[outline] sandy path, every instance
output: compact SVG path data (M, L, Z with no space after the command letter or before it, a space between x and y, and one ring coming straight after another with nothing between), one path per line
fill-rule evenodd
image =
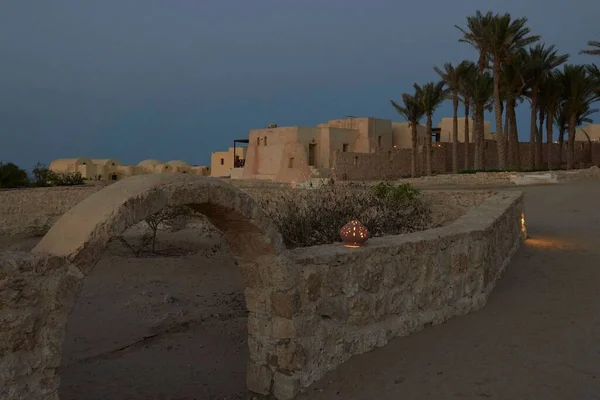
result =
M529 232L532 237L518 253L484 309L407 337L395 339L383 348L355 357L308 390L302 399L488 399L600 399L600 202L600 182L583 182L526 188L526 216Z
M247 316L243 295L244 286L242 275L219 237L203 238L198 230L185 230L175 233L160 233L159 246L175 246L184 253L198 251L181 257L157 257L139 258L131 257L126 249L119 244L112 244L86 281L82 292L69 319L62 362L60 394L61 400L142 399L155 400L244 399L248 397L245 385L245 367L247 358L246 331Z

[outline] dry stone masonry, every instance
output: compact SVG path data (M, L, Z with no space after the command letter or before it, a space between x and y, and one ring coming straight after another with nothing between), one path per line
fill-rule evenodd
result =
M216 179L181 175L139 175L116 183L90 196L63 215L31 253L19 252L0 252L0 398L9 400L24 399L56 400L59 381L57 370L68 315L81 289L83 280L99 258L109 239L165 206L188 204L205 215L224 235L237 258L246 282L245 298L248 309L248 343L250 355L247 371L247 382L249 390L281 399L293 399L297 393L352 356L386 344L391 338L409 334L429 325L481 308L499 276L523 240L522 211L522 194L515 192L492 195L448 226L412 234L371 239L364 248L349 249L337 244L290 250L285 249L279 232L248 195Z

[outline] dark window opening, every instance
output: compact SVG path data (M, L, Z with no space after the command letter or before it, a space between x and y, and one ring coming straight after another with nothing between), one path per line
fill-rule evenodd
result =
M342 151L344 152L348 152L349 144L344 143L342 147Z

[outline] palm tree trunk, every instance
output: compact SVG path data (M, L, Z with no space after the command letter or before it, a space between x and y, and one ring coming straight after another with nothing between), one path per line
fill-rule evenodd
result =
M511 143L513 162L511 166L514 170L521 171L521 158L519 146L518 131L516 119L516 99L512 99L507 102L507 107L506 112L509 117L510 131L509 143Z
M417 159L418 155L417 142L417 124L413 123L411 123L411 136L412 148L411 171L411 175L413 178L417 177Z
M453 97L453 122L452 145L452 157L453 173L456 174L458 173L458 111L459 103L458 96L455 94Z
M500 77L501 73L500 69L501 65L499 60L494 60L493 74L494 86L494 106L496 129L496 135L498 154L498 170L506 170L506 141L504 136L502 116L502 102L500 94Z
M470 103L467 99L465 102L465 131L464 144L465 148L464 153L465 154L464 167L465 171L470 169L470 154L469 148L470 146L469 123Z
M547 154L547 164L548 170L552 170L553 168L552 158L553 152L553 113L548 113L546 120L546 132Z
M511 138L510 140L511 135L511 131L510 120L508 110L508 104L509 100L506 100L505 115L504 127L506 134L505 136L507 144L506 159L505 161L507 169L512 169L513 163L513 144Z
M559 137L558 141L559 147L559 168L562 168L563 162L563 155L564 141L565 133L566 129L563 127L561 127L559 133Z
M530 132L529 155L529 164L526 168L534 169L535 163L535 154L536 156L535 147L535 142L537 135L537 92L536 94L537 88L532 88L531 104L530 119Z
M483 104L477 104L477 102L475 106L474 121L474 136L475 149L474 160L474 170L484 170L483 159L484 146L480 136L482 136L483 120L484 108Z
M574 112L569 118L568 133L568 140L567 163L567 169L573 169L574 165L575 132L576 130L576 116Z
M432 176L432 162L431 158L432 148L432 114L427 114L426 127L427 135L425 143L426 159L426 171L428 176Z
M543 123L545 118L545 114L544 110L541 106L539 109L539 128L537 129L536 144L536 169L540 169L543 168L543 134L544 130L543 127Z

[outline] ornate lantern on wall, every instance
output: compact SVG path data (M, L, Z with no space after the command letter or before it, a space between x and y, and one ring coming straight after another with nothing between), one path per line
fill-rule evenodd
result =
M345 247L349 247L354 248L363 246L369 237L369 233L367 229L360 221L356 220L352 220L341 228L340 233L341 238Z

